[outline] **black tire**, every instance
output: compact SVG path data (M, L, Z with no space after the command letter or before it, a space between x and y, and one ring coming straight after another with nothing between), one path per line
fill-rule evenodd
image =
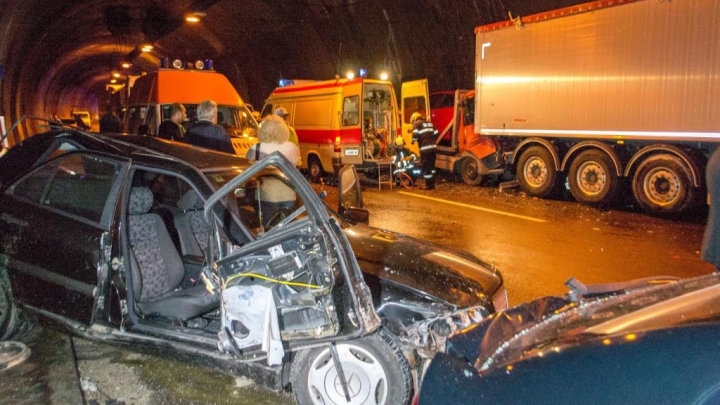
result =
M322 164L318 158L313 155L308 158L308 177L311 182L319 183L324 175L324 170Z
M600 206L606 206L613 202L617 194L619 179L611 158L605 153L599 150L592 149L581 152L573 161L570 167L568 177L569 187L572 194L576 201L589 205Z
M351 395L351 404L362 404L406 405L410 402L412 391L412 375L408 361L391 336L382 330L377 333L358 339L337 343L336 345L345 376L349 382ZM291 366L291 380L292 388L300 405L321 404L347 404L341 384L336 384L337 376L329 347L324 346L318 348L303 350L294 359Z
M19 337L29 329L29 325L22 316L14 301L6 268L0 267L0 341L4 341Z
M544 147L535 145L530 147L523 152L518 160L516 168L516 176L519 184L524 191L530 195L542 198L550 196L556 191L559 175L555 167L554 161L550 152Z
M648 213L656 215L675 214L683 212L688 206L692 205L695 196L691 171L677 156L668 154L659 154L648 157L638 167L633 178L632 187L635 199L641 208Z
M479 162L473 157L467 157L462 160L461 167L461 175L464 182L469 185L475 186L480 184L483 179L483 175L479 173Z

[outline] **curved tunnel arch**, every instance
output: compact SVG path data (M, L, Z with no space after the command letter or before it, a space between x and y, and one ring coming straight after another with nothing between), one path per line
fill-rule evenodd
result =
M189 60L214 58L216 69L226 75L245 99L258 106L282 78L326 79L350 69L366 68L371 71L388 70L394 82L427 77L433 90L472 87L474 71L474 26L506 19L508 10L517 16L582 2L577 0L476 0L465 2L446 2L438 0L299 0L295 2L279 2L264 0L179 0L168 2L149 0L97 0L92 2L28 0L8 0L7 13L0 14L0 64L6 71L0 81L0 113L11 122L24 115L66 114L75 105L86 105L97 114L109 100L106 85L112 72L124 58L132 57L132 74L156 69L161 57L178 57ZM198 25L184 24L183 15L193 11L205 13ZM142 54L136 47L143 42L154 43L153 54ZM10 138L11 143L21 140L28 131L27 127Z

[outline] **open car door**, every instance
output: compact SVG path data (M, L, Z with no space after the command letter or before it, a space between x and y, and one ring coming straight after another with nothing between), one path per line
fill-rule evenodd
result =
M210 252L219 251L219 258L208 258L215 266L210 277L217 278L222 295L221 305L222 327L219 334L222 350L241 357L256 355L258 350L267 354L269 364L279 364L284 356L283 347L297 348L323 341L351 339L371 332L380 325L369 290L365 284L353 252L337 220L331 218L322 202L302 175L280 153L276 152L259 161L220 189L207 202L204 214L208 223L216 224L218 202L223 199L236 201L244 233L252 236L251 241L239 247L227 242L221 232L214 232L213 243L220 249L206 249Z
M405 142L405 147L410 149L414 153L419 154L418 146L411 144L413 126L410 122L410 118L415 112L419 112L422 116L429 120L430 118L430 111L428 85L427 79L422 79L414 81L402 83L401 93L402 107L402 123L401 121L403 139Z

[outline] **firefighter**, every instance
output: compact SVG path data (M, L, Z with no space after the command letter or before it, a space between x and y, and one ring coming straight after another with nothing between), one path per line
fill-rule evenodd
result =
M426 184L420 189L427 190L431 190L435 189L435 176L436 146L435 142L438 136L438 132L431 122L427 121L419 112L414 112L410 119L410 123L413 124L412 139L412 143L418 142L419 146L424 179Z

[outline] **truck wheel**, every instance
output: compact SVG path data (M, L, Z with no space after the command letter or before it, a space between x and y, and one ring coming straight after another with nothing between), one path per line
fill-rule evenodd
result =
M592 205L601 206L607 205L613 201L616 195L619 181L614 165L610 157L604 152L597 150L586 150L579 154L573 161L570 167L568 179L570 190L574 198L579 202Z
M549 196L555 191L559 176L557 171L554 165L551 153L545 148L541 146L531 146L522 153L518 161L516 172L518 182L524 191L531 195L539 197L545 197Z
M308 159L308 174L310 181L318 183L324 174L324 170L320 161L317 157L311 155Z
M649 157L642 162L636 171L633 179L632 188L635 199L642 209L651 214L672 214L681 212L692 203L694 191L690 169L677 157L669 154L660 154Z
M0 341L8 340L20 336L29 329L29 323L25 322L19 310L15 305L7 272L7 269L0 267Z
M379 332L359 339L336 343L336 347L350 394L350 402L347 402L329 347L325 346L301 351L293 361L291 368L291 384L299 404L308 405L352 404L405 405L411 400L412 375L408 361L393 339L382 330Z
M473 157L468 157L462 160L461 169L461 175L463 180L466 184L475 186L480 184L483 180L483 176L479 172L479 164L477 160Z

